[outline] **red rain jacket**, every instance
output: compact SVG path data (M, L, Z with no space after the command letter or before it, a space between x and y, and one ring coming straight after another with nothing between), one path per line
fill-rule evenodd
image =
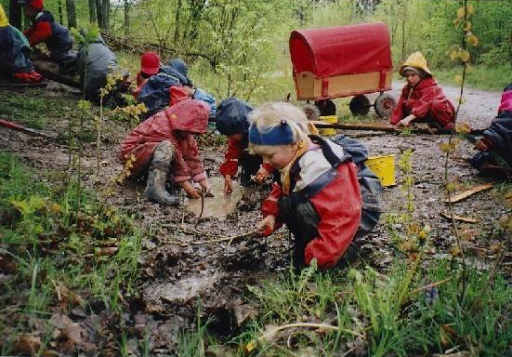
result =
M317 228L319 236L308 243L305 249L305 263L309 265L315 257L319 268L324 269L334 266L341 258L350 244L359 227L361 217L362 201L357 175L357 167L350 161L345 161L338 166L338 176L319 192L309 199L321 219ZM272 215L278 217L279 208L277 202L284 194L280 185L274 182L270 196L262 203L262 210L263 216ZM302 167L300 176L305 177L309 175L318 176L318 161L310 160L308 165L302 165L307 161L303 159L313 151L311 149L298 160ZM279 227L282 222L277 222Z
M160 141L167 140L171 141L175 148L176 152L171 164L175 182L179 183L191 179L198 182L207 177L202 161L199 156L198 146L193 134L203 134L207 132L209 109L208 105L201 101L189 99L180 102L164 110L159 112L140 124L128 134L121 145L119 159L123 164L133 155L135 159L132 171L132 176L137 177L149 166L153 151Z
M452 104L445 95L441 88L433 78L424 78L414 87L404 86L396 107L395 108L390 119L390 123L395 125L407 116L413 113L419 120L429 116L443 127L451 126L449 124L454 122L454 108Z
M236 175L238 171L239 162L246 148L246 145L244 145L244 140L238 140L231 136L228 136L228 148L225 154L224 161L221 165L219 170L222 176L230 175L232 177ZM269 164L264 164L261 165L270 173L274 171L273 167Z

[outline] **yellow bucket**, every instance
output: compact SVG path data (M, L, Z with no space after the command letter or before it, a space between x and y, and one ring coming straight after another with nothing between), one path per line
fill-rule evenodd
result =
M392 186L396 185L395 180L395 155L385 155L383 156L372 156L367 159L366 164L379 178L383 186Z
M329 116L321 116L319 117L320 121L326 122L327 123L334 124L338 122L338 118L336 115L333 115ZM320 135L327 136L335 135L336 134L336 130L332 128L326 128L324 129L319 129L319 131Z

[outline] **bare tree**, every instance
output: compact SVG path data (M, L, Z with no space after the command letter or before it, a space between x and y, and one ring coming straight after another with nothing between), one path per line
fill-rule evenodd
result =
M69 28L73 27L77 28L77 22L75 5L75 1L73 0L66 0L66 6L67 16L68 26Z
M124 5L123 9L124 15L124 32L126 37L129 37L130 35L130 18L129 13L130 15L130 9L131 5L129 0L124 0Z
M97 18L99 27L103 30L107 30L109 26L110 1L108 0L95 0Z
M21 12L21 8L17 0L10 0L9 3L9 21L11 25L18 28L19 29L21 29L22 21Z
M89 6L89 19L90 23L96 23L98 18L97 19L96 5L95 0L88 0Z

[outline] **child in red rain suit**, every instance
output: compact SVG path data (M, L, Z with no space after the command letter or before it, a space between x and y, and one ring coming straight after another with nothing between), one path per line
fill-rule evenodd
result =
M271 165L262 165L262 161L261 157L249 154L248 149L248 132L249 124L247 115L253 110L248 104L236 98L232 97L221 102L217 111L216 118L216 127L219 132L228 137L228 146L224 161L220 167L220 173L225 178L224 191L225 194L231 194L233 190L233 177L237 174L239 165L242 169L241 178L242 187L248 185L252 180L252 175L257 183L260 183L268 177L273 170Z
M168 193L165 188L168 172L172 173L174 182L180 184L190 198L200 198L200 193L193 187L192 182L198 182L204 193L209 193L211 188L202 161L199 156L199 150L194 135L207 133L209 106L202 101L187 99L159 112L139 125L129 133L122 143L120 153L120 161L126 165L132 166L130 177L137 178L149 171L144 195L150 200L161 204L175 206L179 205L179 198Z
M433 77L431 72L427 66L427 62L423 55L419 52L414 52L399 69L399 73L406 78L407 83L403 88L397 104L391 116L390 121L391 125L408 126L415 123L426 122L432 128L454 129L454 106L447 98Z
M308 122L303 110L288 103L269 103L258 108L249 114L250 127L249 132L250 149L252 153L262 155L264 163L270 163L280 174L280 183L274 183L271 194L262 204L263 220L256 226L264 235L268 235L284 223L295 237L293 257L295 267L300 268L315 261L320 269L335 267L349 247L360 225L362 208L362 201L356 166L342 147L320 137L307 135Z

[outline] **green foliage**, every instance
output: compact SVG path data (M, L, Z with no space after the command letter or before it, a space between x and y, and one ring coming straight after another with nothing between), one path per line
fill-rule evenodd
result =
M5 298L17 295L12 301L21 312L18 318L26 314L46 314L50 305L58 303L72 308L87 301L101 299L108 310L117 312L122 307L119 302L120 291L127 295L133 294L133 283L136 276L138 256L141 248L141 236L129 219L114 208L98 201L82 190L77 190L76 183L63 184L66 180L59 180L57 175L51 178L42 174L37 175L14 156L0 153L0 257L5 264L14 268L8 278L2 281ZM81 201L81 210L75 211L77 200ZM5 347L5 339L0 339L0 344ZM12 309L9 304L2 307ZM0 326L5 324L2 317Z

